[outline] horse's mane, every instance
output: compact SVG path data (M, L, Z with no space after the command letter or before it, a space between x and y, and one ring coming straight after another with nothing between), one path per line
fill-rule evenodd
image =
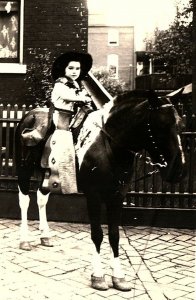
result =
M111 110L111 112L115 112L125 108L133 108L139 105L141 108L141 104L149 102L146 100L154 99L156 103L157 99L160 103L164 104L171 103L167 97L165 96L163 96L158 100L158 97L154 90L133 90L131 91L126 91L116 96L113 101L113 106Z
M130 100L130 98L137 99L135 98L139 99L137 98L143 99L148 97L150 93L150 91L146 90L130 90L132 91L127 91L123 92L116 96L115 101L118 102Z
M144 90L134 90L130 91L127 91L117 95L114 99L113 102L113 106L110 112L113 116L115 113L128 108L133 109L137 106L144 103L148 102L146 101L149 96L149 92Z
M155 91L151 90L134 90L130 91L127 91L117 95L113 100L113 106L111 107L110 114L108 120L111 126L115 126L115 123L118 122L118 124L128 116L127 120L133 124L135 122L139 122L141 123L148 118L149 113L149 109L153 104L153 107L158 107L162 104L169 104L170 102L167 97L158 97Z
M114 98L114 102L113 109L116 109L118 106L119 110L121 106L125 106L126 105L130 106L130 105L134 107L135 106L146 100L149 96L149 91L143 90L134 90L130 91L126 91L118 95Z

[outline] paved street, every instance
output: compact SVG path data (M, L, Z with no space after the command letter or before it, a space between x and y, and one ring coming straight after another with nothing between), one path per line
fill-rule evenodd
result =
M99 291L95 290L90 287L91 266L91 253L92 247L90 236L89 225L66 223L49 222L51 228L52 240L55 247L49 248L41 246L39 236L38 225L38 221L29 221L29 227L31 234L31 242L33 249L29 252L23 251L18 248L19 242L19 220L14 220L0 219L0 250L1 254L0 259L0 280L1 300L21 300L25 299L36 300L46 300L44 299L57 300L63 299L70 300L81 299L98 300L109 299L114 300L119 299L156 300L195 300L195 252L196 248L194 231L185 229L170 229L143 227L134 227L128 226L120 228L121 239L120 254L127 279L132 283L132 291L128 292L121 292L112 288L110 263L110 249L108 245L107 234L107 229L104 225L105 238L102 248L103 263L105 268L106 277L111 286L108 291Z

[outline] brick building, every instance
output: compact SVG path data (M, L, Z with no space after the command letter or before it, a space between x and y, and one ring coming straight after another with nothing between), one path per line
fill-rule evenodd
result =
M95 68L104 67L109 70L113 77L122 80L130 89L134 89L135 67L135 61L134 38L134 26L127 22L118 22L118 25L112 21L108 22L103 12L96 11L89 9L89 13L88 46L88 51L93 54L93 65Z
M21 104L28 102L26 94L25 78L28 70L28 66L32 63L36 63L38 53L51 53L51 64L55 57L68 50L87 51L88 25L88 19L87 0L35 0L31 1L27 0L5 1L0 0L0 103Z

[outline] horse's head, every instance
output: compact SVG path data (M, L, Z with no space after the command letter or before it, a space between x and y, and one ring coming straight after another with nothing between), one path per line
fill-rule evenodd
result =
M114 106L111 111L111 117L106 125L106 128L113 138L114 135L116 143L122 147L137 152L143 149L147 150L151 158L153 164L156 165L159 170L163 180L170 182L177 182L185 175L185 159L181 144L180 132L183 125L182 121L173 105L167 97L160 98L152 91L147 92L137 91L132 91L126 94L118 96L114 101Z
M181 119L176 110L170 101L166 98L158 98L154 92L149 92L148 101L149 106L148 109L149 111L146 115L146 127L145 131L146 133L145 144L145 148L149 153L152 159L153 163L157 166L160 171L161 176L163 180L170 182L177 182L184 177L185 173L185 158L181 143L180 133L183 127L183 123Z

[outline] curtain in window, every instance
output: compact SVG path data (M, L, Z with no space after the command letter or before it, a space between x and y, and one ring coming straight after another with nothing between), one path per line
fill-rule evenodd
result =
M0 1L0 59L2 58L6 59L11 58L11 59L18 58L18 52L19 30L18 26L19 22L19 2L17 1Z

